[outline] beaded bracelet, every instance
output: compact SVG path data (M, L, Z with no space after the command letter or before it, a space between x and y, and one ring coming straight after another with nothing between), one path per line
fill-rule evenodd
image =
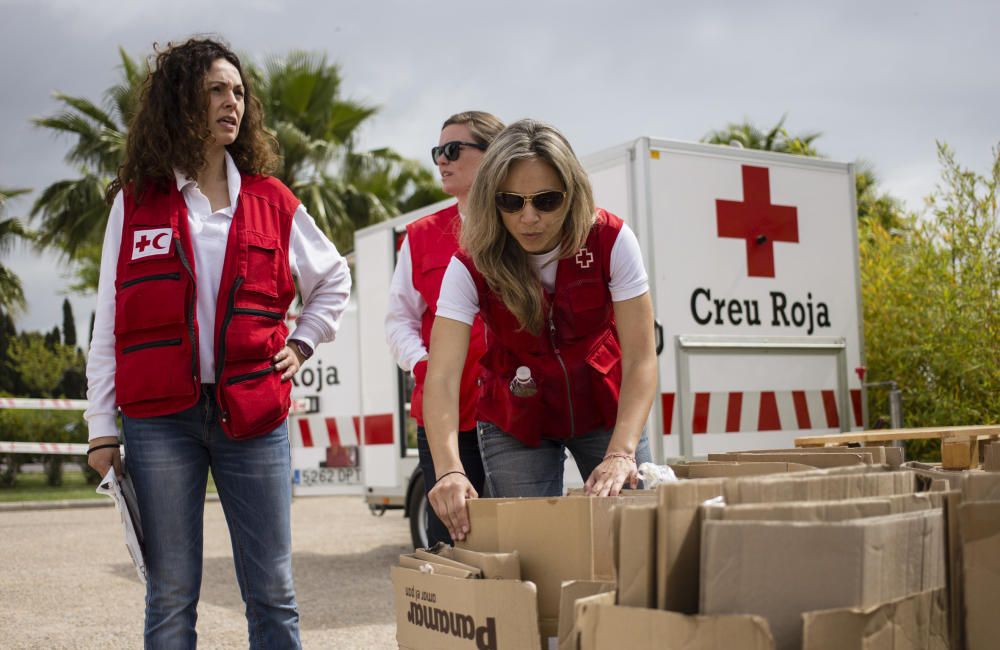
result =
M634 455L632 455L621 453L610 453L606 454L603 460L607 460L610 458L621 458L629 461L634 464L636 463L636 459Z

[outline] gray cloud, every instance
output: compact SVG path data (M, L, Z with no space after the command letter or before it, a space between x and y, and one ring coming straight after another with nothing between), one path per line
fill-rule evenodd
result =
M518 0L460 5L400 0L200 3L194 0L124 3L108 0L1 0L0 55L4 93L0 105L0 185L40 188L74 172L62 160L66 145L29 126L29 118L54 112L53 89L96 99L115 79L119 44L134 55L150 52L151 44L207 32L222 33L238 50L256 58L297 48L324 51L343 67L347 96L383 107L362 134L362 146L389 146L423 161L444 116L469 107L490 110L509 120L529 115L553 122L565 131L579 153L586 154L645 134L692 141L729 121L747 118L768 126L788 112L791 131L823 131L817 147L828 156L842 160L866 159L874 164L886 187L916 209L937 180L934 140L948 140L964 163L984 170L1000 137L1000 90L994 71L1000 47L991 31L1000 21L1000 4L985 1L954 3L904 1L819 3L795 1L678 3L660 0L611 2ZM56 259L20 252L6 261L23 276L32 308L18 323L20 327L50 329L61 317L57 293L63 285ZM11 214L27 212L28 201L14 203Z

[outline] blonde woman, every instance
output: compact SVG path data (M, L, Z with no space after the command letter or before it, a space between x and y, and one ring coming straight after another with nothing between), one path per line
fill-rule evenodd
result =
M431 148L432 158L440 173L443 190L457 199L456 203L407 225L407 234L401 246L391 285L385 325L387 342L396 361L402 369L413 373L415 384L411 400L411 414L417 422L417 442L420 468L423 474L425 491L429 491L435 482L435 470L425 432L423 409L423 388L436 305L444 273L459 244L459 238L471 188L485 150L505 125L497 118L483 111L465 111L451 116L443 123L438 145ZM469 345L460 380L458 452L467 477L476 493L482 491L484 476L476 432L476 413L479 390L479 360L487 348L482 319L476 318L471 327ZM452 543L446 527L430 509L426 528L428 546L439 542Z
M590 184L568 141L552 126L532 120L522 120L504 129L486 153L473 186L459 251L452 260L444 277L431 338L431 354L425 382L424 415L437 481L429 496L431 503L454 539L463 540L469 529L465 500L479 496L467 479L457 451L458 385L472 321L479 314L486 324L489 348L482 360L482 393L479 403L479 441L491 496L560 496L565 449L571 450L591 495L617 495L624 485L637 485L637 465L651 458L643 430L655 392L656 374L652 309L647 278L635 236L621 219L594 205Z

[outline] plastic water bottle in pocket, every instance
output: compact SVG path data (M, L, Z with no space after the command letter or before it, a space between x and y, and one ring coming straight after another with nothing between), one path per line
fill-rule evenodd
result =
M518 397L531 397L537 393L537 385L531 374L531 370L526 366L521 366L516 369L515 377L511 381L509 386L512 394Z

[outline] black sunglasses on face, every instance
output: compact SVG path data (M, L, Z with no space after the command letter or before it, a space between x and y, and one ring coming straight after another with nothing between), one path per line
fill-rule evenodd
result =
M529 195L525 195L511 192L496 192L495 197L495 204L502 212L513 213L521 211L524 207L526 202L530 202L535 209L540 212L553 212L561 206L568 192L548 190Z
M450 141L442 145L432 147L431 152L433 161L436 166L439 157L443 154L448 161L455 161L459 158L461 147L472 147L485 152L486 146L478 143L459 141Z

